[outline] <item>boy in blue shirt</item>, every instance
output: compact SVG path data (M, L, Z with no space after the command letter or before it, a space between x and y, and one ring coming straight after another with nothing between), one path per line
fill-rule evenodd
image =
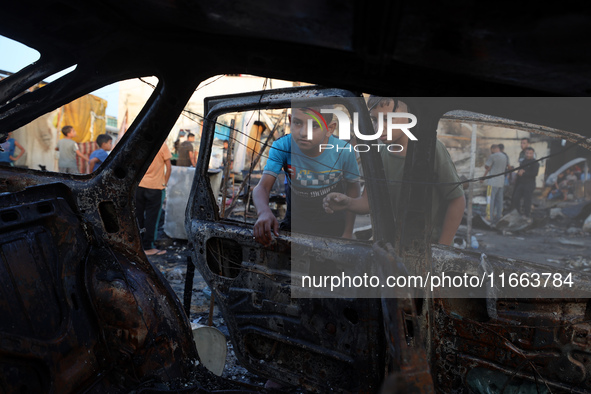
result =
M90 156L90 167L92 172L99 168L100 166L108 156L109 153L112 149L112 137L106 134L102 134L97 137L96 142L100 149L93 151Z
M256 241L266 246L272 242L272 234L278 235L279 224L269 207L269 195L278 174L283 170L287 175L287 210L285 219L281 225L281 229L291 230L320 235L351 238L355 217L354 213L344 212L336 216L325 213L322 202L327 193L339 191L353 198L359 196L360 191L358 166L354 152L348 143L333 136L336 126L331 114L322 114L326 122L317 122L319 109L307 108L293 108L289 117L291 133L282 137L274 142L270 150L268 159L261 179L253 191L253 201L257 210L258 217L253 230ZM310 118L312 125L311 137L308 134L308 126ZM321 149L321 145L334 147L330 149Z
M25 150L12 136L12 132L9 132L7 140L4 143L0 144L2 151L0 151L0 165L8 166L12 166L12 163L17 161L25 152ZM20 148L20 153L15 158L14 156L15 148Z

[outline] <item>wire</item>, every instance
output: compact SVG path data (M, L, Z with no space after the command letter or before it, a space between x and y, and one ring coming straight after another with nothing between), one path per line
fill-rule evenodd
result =
M520 166L496 175L489 175L485 177L478 177L456 182L435 182L406 180L394 180L378 177L374 177L367 175L360 176L361 179L366 180L383 181L389 184L400 184L423 185L440 185L459 186L465 183L476 182L483 180L489 179L503 175L503 176L527 167L534 163L532 162L525 166ZM281 152L288 153L302 157L310 161L330 169L333 169L336 163L331 167L328 165L308 156L285 150L275 147L271 147ZM577 146L575 143L562 149L558 152L543 157L534 161L538 162L560 155ZM262 144L263 142L235 128L230 128L233 130L238 134L244 135L257 143ZM254 153L256 153L256 151L240 141L236 138L234 138L234 142L245 147ZM206 118L202 115L186 110L183 112L188 112L205 120ZM222 123L216 122L215 123L229 128L230 127ZM346 173L355 174L345 170L340 170ZM262 157L269 158L268 155L263 154Z
M467 179L462 181L452 182L435 182L408 180L394 180L385 178L368 176L368 175L358 176L362 180L382 181L391 184L429 185L438 186L459 186L467 183L476 182L506 175L519 170L524 169L533 164L533 162L523 166L517 167L499 174ZM308 156L288 151L272 146L271 149L275 149L280 152L287 153L305 158L306 160L317 164L327 168L331 171L337 166L338 158L332 166L328 165ZM264 143L263 141L252 137L248 134L219 122L215 121L214 124L223 126L235 131L237 134L244 135L255 142L255 145ZM535 160L537 162L563 154L567 151L579 145L573 144L564 148L560 151ZM188 113L202 119L201 122L187 116L187 118L197 123L202 126L204 120L213 121L200 114L185 109L182 113ZM234 137L234 142L245 147L254 153L258 152L235 138ZM340 169L343 173L351 175L357 175L347 170ZM268 78L266 78L263 85L265 90ZM139 78L139 79L153 87L155 86ZM268 155L263 154L260 156L269 159ZM225 75L223 75L210 83L215 82ZM258 103L262 100L263 95L262 93ZM346 146L350 144L350 141L346 141ZM252 119L253 113L250 120Z
M226 76L224 75L220 75L219 77L214 80L207 83L202 86L199 86L196 90L195 88L195 92L215 82L221 79L222 78Z

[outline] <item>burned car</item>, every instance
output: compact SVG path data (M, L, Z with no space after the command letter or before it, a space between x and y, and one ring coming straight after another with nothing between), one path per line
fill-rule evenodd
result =
M41 59L0 82L0 132L2 136L95 89L121 80L153 76L159 80L141 112L99 170L85 176L0 166L1 298L0 387L4 392L202 392L207 389L194 375L199 358L185 310L162 275L146 257L135 217L134 191L194 91L204 79L223 73L245 73L333 87L307 86L209 98L205 104L202 140L185 222L193 263L208 283L226 321L240 362L250 370L284 385L319 392L501 392L508 389L547 392L590 392L590 277L584 272L431 244L431 190L436 183L435 158L439 123L445 116L469 123L475 116L449 113L458 110L487 115L477 121L521 127L589 149L588 99L574 96L589 96L589 44L578 39L590 26L587 10L520 12L519 5L512 15L483 12L475 7L377 2L293 2L286 6L270 2L118 2L27 1L5 7L0 34L39 50ZM207 175L218 118L231 112L289 109L294 99L325 97L358 114L363 134L373 132L362 93L399 98L410 104L418 121L413 131L418 138L407 151L397 210L381 197L389 195L382 161L376 152L357 152L370 207L371 238L355 240L284 231L267 247L255 242L246 201L242 220L220 203ZM445 272L482 278L477 287L464 293L430 288L418 293L325 296L313 293L293 298L295 263L299 268L334 267L340 270L383 269L388 273L422 276ZM529 285L533 274L550 273L561 277L546 293ZM73 65L76 69L37 90L26 89ZM518 274L518 284L499 292L498 281ZM561 39L547 39L546 26L559 33ZM262 153L272 139L259 142ZM178 60L181 53L188 54L191 61ZM485 285L496 278L498 287ZM247 191L236 196L247 201Z

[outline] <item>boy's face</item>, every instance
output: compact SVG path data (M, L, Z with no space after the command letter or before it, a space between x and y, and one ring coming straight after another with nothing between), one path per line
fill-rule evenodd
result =
M290 117L291 129L291 133L292 137L300 149L307 154L317 155L320 153L319 146L322 143L327 143L329 137L334 131L336 127L336 123L330 123L327 131L323 125L319 125L317 121L311 116L303 112L302 110L294 108ZM308 120L312 120L312 139L308 139Z
M72 138L76 137L77 135L76 131L73 127L68 134L69 137Z
M108 140L110 141L103 143L101 148L106 151L111 151L112 149L112 140Z
M528 141L526 140L521 140L521 148L522 150L526 149L529 145Z
M383 120L383 129L382 134L379 138L383 143L390 144L396 143L400 144L403 138L408 138L401 129L392 129L392 139L388 141L387 134L387 124L388 113L397 112L408 112L406 104L403 102L399 101L396 111L394 111L395 102L392 100L387 104L381 102L370 111L370 116L375 130L377 131L379 124L379 117L381 116ZM394 118L391 123L404 124L409 122L409 118Z
M533 159L534 157L534 151L532 150L527 150L526 149L525 154L526 159Z

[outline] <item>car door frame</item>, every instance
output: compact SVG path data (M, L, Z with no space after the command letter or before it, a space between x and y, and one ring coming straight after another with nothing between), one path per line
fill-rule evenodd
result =
M306 86L268 91L208 98L205 101L205 119L195 178L188 204L186 228L194 249L193 255L196 266L212 289L212 293L221 309L235 344L235 350L240 361L248 366L249 360L245 350L248 346L242 339L229 307L223 304L228 300L227 289L232 285L230 280L214 273L207 265L208 247L199 234L214 235L218 237L241 237L240 243L246 245L250 252L242 251L243 263L271 259L254 250L286 252L299 238L314 244L314 236L292 233L286 236L282 235L270 248L264 248L253 240L251 225L234 227L228 222L220 218L215 198L212 194L207 174L209 157L212 149L215 118L228 112L270 108L289 108L292 99L326 96L347 97L359 97L359 95L339 89ZM364 309L365 318L372 316L373 322L381 327L372 326L372 340L366 342L364 346L369 346L378 357L368 358L361 364L353 358L345 360L364 372L374 369L356 384L364 380L370 385L362 386L346 386L340 388L345 389L361 390L378 387L383 377L386 347L384 342L382 310L379 298L371 300L362 300L332 299L322 300L319 305L317 300L302 302L306 305L319 308L339 305L344 310L350 310L354 307ZM365 185L374 191L368 194L374 212L380 203L384 206L380 215L372 215L372 221L375 234L393 234L394 222L388 219L392 209L376 196L387 194L386 183L370 180ZM357 252L360 257L373 255L370 244L357 241L330 238L330 242L337 254L342 253L351 255ZM365 171L374 174L375 179L384 179L381 159L377 153L373 155L361 154L361 160ZM322 371L317 378L288 376L287 383L300 384L310 389L322 387L326 376L322 377ZM274 374L254 363L250 363L249 369L268 377L284 381L288 371L283 370ZM333 349L316 350L325 358L327 366L333 365L331 358L345 358ZM366 107L358 108L362 124L368 129L371 125ZM325 241L323 252L321 244L315 244L321 255L330 247ZM293 337L285 340L305 348L306 344L296 341ZM307 311L303 311L302 316L312 319ZM267 274L277 274L268 270ZM265 360L266 365L272 360Z

